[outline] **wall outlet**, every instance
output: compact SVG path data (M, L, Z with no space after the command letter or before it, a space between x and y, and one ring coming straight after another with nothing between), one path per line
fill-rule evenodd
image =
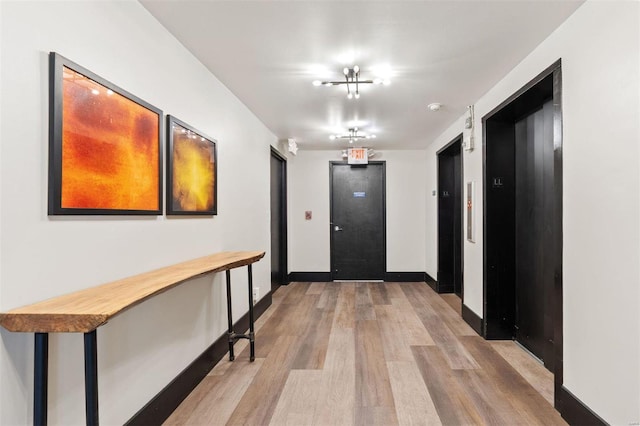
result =
M253 304L255 305L257 302L259 298L260 292L260 288L258 287L254 287L253 290Z

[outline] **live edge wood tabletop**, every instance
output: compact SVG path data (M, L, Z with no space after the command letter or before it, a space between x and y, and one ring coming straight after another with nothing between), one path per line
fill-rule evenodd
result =
M176 264L54 298L19 308L0 314L0 325L9 331L42 333L61 332L91 332L120 313L154 296L170 289L191 278L207 273L223 271L251 264L259 260L266 254L262 251L245 251L241 252L222 252Z
M227 305L229 353L230 360L234 359L233 345L239 339L248 339L250 343L250 361L255 361L253 302L252 304L252 265L266 254L262 251L245 251L241 252L223 252L187 261L57 297L19 308L0 314L0 325L12 332L35 332L34 351L34 386L33 423L38 426L47 425L48 351L48 334L61 332L84 333L85 401L86 421L87 425L99 425L98 402L97 328L106 323L120 313L152 297L170 289L196 276L215 272L226 271ZM249 321L249 332L245 334L234 333L232 321L231 280L230 270L247 265L248 275Z

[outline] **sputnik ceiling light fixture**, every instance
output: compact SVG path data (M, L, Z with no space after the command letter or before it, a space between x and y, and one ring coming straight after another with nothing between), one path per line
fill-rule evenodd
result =
M322 86L347 85L347 99L359 99L360 95L359 86L363 84L390 85L390 79L382 79L378 78L373 80L360 80L360 67L354 64L353 68L344 67L343 72L346 81L323 81L317 80L313 81L313 86Z
M367 134L361 133L357 127L348 129L348 134L338 135L333 134L329 136L331 140L342 139L348 139L350 144L357 140L362 139L375 139L377 135L373 134Z

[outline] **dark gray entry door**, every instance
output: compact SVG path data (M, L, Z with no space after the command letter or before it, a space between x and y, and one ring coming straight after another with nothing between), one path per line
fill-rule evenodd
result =
M353 166L343 163L330 163L331 191L331 257L332 279L337 280L383 280L386 270L385 190L385 162L372 162L365 166Z

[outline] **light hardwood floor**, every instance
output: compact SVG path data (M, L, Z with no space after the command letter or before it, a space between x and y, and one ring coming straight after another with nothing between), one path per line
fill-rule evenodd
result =
M453 295L440 296L424 283L349 283L294 283L280 288L273 296L273 304L256 323L256 361L250 364L245 341L238 342L235 361L222 360L167 420L165 425L429 425L496 424L557 425L566 424L552 406L553 376L512 341L484 341L460 318L460 301Z

